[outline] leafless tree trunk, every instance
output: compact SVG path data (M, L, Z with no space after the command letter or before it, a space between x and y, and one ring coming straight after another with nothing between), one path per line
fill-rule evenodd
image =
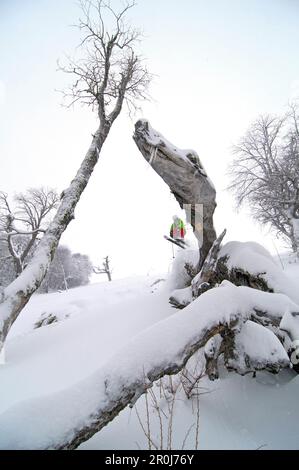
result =
M68 285L66 276L65 271L63 264L60 259L59 257L58 260L60 267L63 277L64 288L67 292L68 288Z
M102 264L102 267L96 266L93 268L93 272L96 274L106 274L108 278L108 281L112 282L112 273L110 265L109 257L107 256L106 256Z
M221 246L223 239L226 234L226 228L221 234L214 242L204 262L201 270L198 275L193 278L192 283L192 294L193 298L197 298L200 294L206 290L211 281L213 282L216 274L218 257Z
M98 160L103 145L114 122L120 113L125 102L131 108L139 101L147 98L147 90L151 77L139 56L135 54L134 48L140 37L140 33L125 23L125 17L128 10L134 6L134 2L128 3L118 14L108 4L100 0L94 3L90 1L82 1L83 19L79 22L79 27L84 36L81 45L86 51L85 59L76 62L70 59L68 65L61 67L63 71L75 77L75 82L65 96L71 98L71 104L80 101L90 106L97 111L99 126L94 134L89 148L75 177L68 188L62 192L60 205L53 220L46 231L37 248L32 259L18 278L4 290L0 307L0 350L13 323L29 300L32 294L37 290L46 274L62 234L74 216L74 210ZM105 19L107 13L114 23L110 30L106 30Z

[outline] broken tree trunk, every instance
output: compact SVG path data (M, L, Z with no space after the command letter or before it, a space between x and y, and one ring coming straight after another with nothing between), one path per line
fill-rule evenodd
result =
M152 128L149 122L145 120L138 120L135 125L135 131L133 138L138 148L143 156L169 187L181 207L186 213L187 221L192 225L194 232L199 244L200 256L198 270L199 271L216 237L216 234L213 223L213 214L216 207L216 191L197 155L193 150L180 150L169 142L160 134Z
M200 272L198 274L192 281L192 294L193 298L195 298L210 288L210 284L215 280L216 275L218 256L221 246L221 244L226 233L226 228L221 234L214 242L204 262ZM213 286L217 283L214 281Z

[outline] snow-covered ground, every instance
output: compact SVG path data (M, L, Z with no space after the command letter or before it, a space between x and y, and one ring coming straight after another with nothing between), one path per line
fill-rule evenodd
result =
M136 335L157 322L177 313L168 303L169 291L164 281L157 282L157 277L141 277L91 285L56 294L35 295L15 323L8 338L5 350L6 364L0 366L1 399L0 404L0 415L12 407L32 398L42 397L67 388L88 377L126 345ZM187 400L180 391L174 406L171 444L173 449L194 448L198 429L198 444L200 449L299 449L299 410L298 403L299 377L290 370L285 370L277 376L258 371L256 379L249 376L241 377L234 373L221 372L221 379L210 383L206 378L200 380L199 414L192 400ZM127 408L111 423L85 443L81 445L80 449L130 449L147 448L147 441L138 419L135 408ZM150 426L153 440L160 443L160 426L156 411L149 405ZM137 408L142 424L147 427L145 400L142 396L137 402ZM297 281L299 274L299 265L285 263L285 273ZM33 325L50 316L55 317L60 321L37 328ZM158 387L153 387L161 408L167 415L167 405L160 397ZM166 448L169 418L163 417L164 443ZM26 425L29 433L33 424L29 419Z

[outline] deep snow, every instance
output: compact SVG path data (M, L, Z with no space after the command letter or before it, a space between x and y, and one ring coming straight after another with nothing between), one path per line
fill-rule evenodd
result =
M16 406L21 410L24 402L29 399L41 397L63 390L86 378L104 364L140 332L178 312L168 305L169 292L162 281L153 286L155 279L147 277L121 280L73 289L67 292L34 296L14 325L6 345L6 364L0 367L1 394L0 415ZM291 370L285 370L277 376L258 371L256 380L249 376L241 377L233 373L221 372L221 380L210 382L205 378L201 380L200 408L199 448L213 449L228 448L240 449L273 448L299 449L299 412L297 403L299 379ZM128 408L103 430L81 446L82 449L123 449L146 448L147 444L134 410ZM189 428L195 421L191 400L180 400L176 401L173 431L173 449L180 449ZM61 321L33 330L37 320L52 313ZM158 425L153 410L150 410L153 433L158 435ZM194 427L185 444L185 448L194 449ZM144 397L136 403L141 416L145 420ZM59 416L53 416L50 425L55 434L55 423L59 423ZM35 424L29 420L25 424L29 435ZM292 264L292 278L296 270ZM12 420L10 432L14 433ZM9 425L2 432L9 432Z

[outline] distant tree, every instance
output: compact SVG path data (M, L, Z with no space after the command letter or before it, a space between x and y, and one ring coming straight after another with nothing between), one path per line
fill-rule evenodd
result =
M57 194L53 189L43 188L32 188L23 193L16 194L13 199L13 206L9 201L8 195L1 191L0 194L0 234L1 244L0 249L3 256L0 263L5 265L9 265L13 264L14 272L13 280L22 272L41 234L44 233L50 221L49 217L57 205L59 198Z
M68 188L61 195L61 201L55 216L38 245L33 256L23 273L19 277L17 283L12 284L4 290L0 304L0 350L13 323L43 280L53 258L62 234L74 216L74 210L87 184L97 162L103 145L114 122L121 112L125 102L132 111L137 105L137 101L147 99L147 90L151 77L146 68L143 61L135 51L141 36L139 31L126 24L125 18L128 11L136 4L129 2L119 13L112 9L109 3L99 0L94 2L85 0L81 2L83 16L78 25L82 34L81 49L83 53L83 59L72 60L60 69L74 77L74 83L66 94L70 99L70 104L78 102L84 103L92 107L97 113L99 121L99 126L93 135L91 144L75 177ZM106 25L111 25L109 30Z
M102 266L94 266L93 268L93 272L96 274L106 274L108 278L108 281L112 281L112 271L110 265L110 261L108 256L106 256L103 261Z
M71 271L71 251L68 247L64 246L58 246L53 259L49 267L47 274L44 279L40 287L39 292L46 292L62 290L67 290L69 286L68 285L68 276Z
M45 292L63 290L70 288L88 284L90 276L92 272L92 264L88 256L78 253L72 254L70 249L66 246L59 246L56 251L55 255L43 282L40 287L39 292Z
M233 148L235 158L230 167L232 181L229 188L234 194L238 208L246 202L249 206L255 219L263 224L268 224L291 245L293 251L299 253L299 119L298 108L297 104L292 104L287 114L281 117L267 115L259 117L251 126L247 132Z
M71 272L68 277L68 287L75 287L88 284L90 276L93 271L92 263L87 255L83 255L79 253L73 254L71 259L72 263L72 268Z

